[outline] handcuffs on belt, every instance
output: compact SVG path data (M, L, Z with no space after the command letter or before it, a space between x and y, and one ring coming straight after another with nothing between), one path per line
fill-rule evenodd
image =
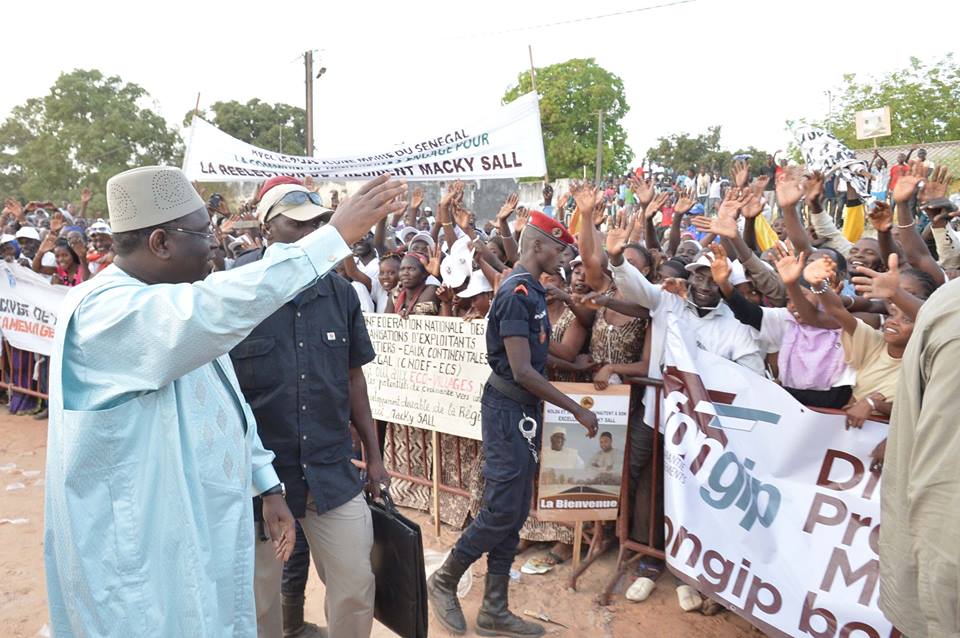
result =
M524 413L523 417L518 424L518 428L521 434L526 440L535 463L539 462L539 456L534 441L536 435L538 424L534 418L528 416Z

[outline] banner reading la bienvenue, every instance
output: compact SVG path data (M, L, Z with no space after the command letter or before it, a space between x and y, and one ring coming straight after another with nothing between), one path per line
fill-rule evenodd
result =
M667 336L663 402L666 550L669 567L704 594L719 600L770 635L831 637L848 636L883 638L899 635L877 606L879 583L880 478L869 471L871 450L887 436L887 425L868 421L861 430L845 431L843 415L818 413L802 406L779 386L738 365L695 347L671 322Z
M42 276L16 263L0 261L0 333L4 339L16 348L49 356L52 348L58 311L69 288L64 286L52 285L47 277Z
M403 144L381 147L346 157L307 157L286 155L258 148L228 135L199 117L194 117L188 137L183 169L191 181L210 182L262 180L279 175L339 180L366 179L388 172L408 180L467 180L540 176L546 172L538 100L536 93L528 93L491 113L478 123L455 122L445 127L438 127L428 135L415 139L407 138Z

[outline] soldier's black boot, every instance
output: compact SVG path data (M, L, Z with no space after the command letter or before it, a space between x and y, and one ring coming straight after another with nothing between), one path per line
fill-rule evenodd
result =
M485 589L482 605L478 614L476 633L482 636L506 636L516 638L538 637L543 635L545 631L541 625L526 621L512 613L508 607L508 588L510 579L509 575L486 574Z
M469 565L463 565L456 559L451 551L443 565L429 577L427 584L429 601L435 617L445 629L457 635L462 635L466 633L466 621L457 596L458 583Z

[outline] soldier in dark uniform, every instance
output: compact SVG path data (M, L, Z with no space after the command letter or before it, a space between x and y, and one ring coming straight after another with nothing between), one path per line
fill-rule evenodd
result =
M544 292L539 282L540 274L558 270L558 257L574 240L567 230L558 222L541 213L533 211L521 238L521 252L517 265L501 283L491 306L486 334L488 359L493 372L483 390L481 415L483 444L486 459L483 471L486 480L482 507L477 517L463 533L444 564L428 581L428 592L435 616L444 627L455 634L465 634L466 622L456 594L458 582L469 565L486 553L489 561L483 601L477 620L477 633L486 636L540 636L545 632L542 626L519 618L508 610L509 575L519 540L519 531L528 516L541 439L542 401L547 401L572 413L593 438L597 431L597 416L554 388L544 376L551 333Z

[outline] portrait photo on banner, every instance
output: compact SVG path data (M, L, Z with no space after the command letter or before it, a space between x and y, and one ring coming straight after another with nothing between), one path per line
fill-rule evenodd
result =
M556 383L557 387L579 404L594 411L598 415L599 433L595 438L588 438L585 430L570 413L549 404L545 408L540 457L541 461L536 504L539 518L546 520L609 520L617 517L626 443L630 396L630 386L610 386L607 390L597 391L592 384Z

